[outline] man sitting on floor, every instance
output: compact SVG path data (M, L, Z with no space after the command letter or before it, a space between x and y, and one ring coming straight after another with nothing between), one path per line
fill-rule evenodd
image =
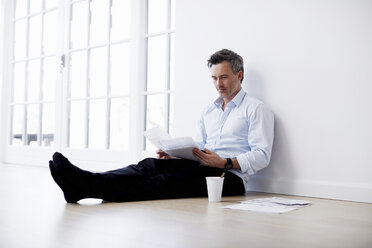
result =
M199 148L193 148L193 154L200 162L184 159L174 159L161 150L157 151L158 159L152 158L145 159L136 164L127 166L119 169L98 173L83 170L72 164L61 153L54 153L53 161L49 161L50 170L53 178L62 190L66 201L73 204L84 198L98 198L107 201L119 202L208 196L205 177L210 176L219 176L225 171L225 177L222 195L227 196L245 194L249 177L269 164L274 136L274 117L271 111L259 100L249 96L243 90L241 86L244 75L243 60L241 56L230 50L224 49L213 54L208 61L208 66L211 70L212 79L220 97L203 110L198 125L198 132L195 140Z

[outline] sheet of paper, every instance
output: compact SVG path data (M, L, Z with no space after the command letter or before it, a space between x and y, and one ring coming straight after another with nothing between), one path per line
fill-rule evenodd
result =
M195 147L187 147L183 148L170 150L166 150L166 153L170 155L178 158L182 158L196 161L200 161L192 154L192 149Z
M192 149L198 146L191 137L172 138L169 134L157 127L154 128L150 129L145 132L145 137L149 139L152 144L170 155L175 157L193 160L198 161L192 154Z
M158 127L154 127L154 128L147 130L144 134L146 138L148 138L151 143L156 147L163 150L164 152L165 148L163 146L161 141L171 140L171 136L167 133Z
M278 204L288 206L302 206L311 204L311 202L304 200L292 199L288 198L272 197L270 198L260 198L244 201L240 202L243 203L248 203L246 204L253 203L262 203L260 204L271 203Z
M239 204L230 205L221 207L222 208L230 209L245 210L264 213L284 213L306 206L311 205L311 202L303 200L299 200L287 198L272 197L270 198L258 198L250 200L243 201Z
M241 210L245 210L257 212L266 213L283 213L291 211L296 209L296 207L286 207L273 205L265 204L266 205L258 204L236 204L234 205L230 205L222 207L223 208Z
M171 150L183 148L188 147L196 147L196 145L194 141L191 137L183 137L181 138L174 138L160 141L161 145L166 149L164 150Z

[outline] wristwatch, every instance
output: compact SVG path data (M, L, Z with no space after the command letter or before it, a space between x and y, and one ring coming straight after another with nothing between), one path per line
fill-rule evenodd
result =
M231 170L233 167L233 166L231 158L226 158L226 161L227 159L225 166L223 167L227 170Z

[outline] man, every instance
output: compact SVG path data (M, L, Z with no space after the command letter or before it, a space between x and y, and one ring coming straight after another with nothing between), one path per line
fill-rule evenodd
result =
M53 160L48 162L53 178L63 191L66 201L73 204L84 198L96 198L116 202L193 197L200 197L207 196L205 176L219 176L224 172L226 172L222 195L239 195L245 193L249 177L269 164L274 134L274 117L261 101L248 96L243 90L241 86L244 75L243 60L241 56L230 50L224 49L213 54L208 61L208 66L211 70L213 82L220 96L217 100L205 108L202 112L195 141L199 146L193 149L193 154L200 162L184 159L174 159L161 150L157 151L158 159L148 158L135 165L130 165L120 169L99 173L95 173L83 170L73 165L61 153L54 153Z

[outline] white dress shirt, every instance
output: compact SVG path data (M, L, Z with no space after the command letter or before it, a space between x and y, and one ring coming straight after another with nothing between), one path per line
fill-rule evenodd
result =
M202 112L198 125L198 132L195 138L196 142L200 150L206 148L216 153L223 158L236 158L241 168L240 170L232 169L231 172L242 178L247 191L247 184L250 176L254 174L259 170L264 168L269 164L270 160L274 135L274 114L259 100L249 96L241 89L235 97L226 106L222 111L223 101L221 97L206 107Z

